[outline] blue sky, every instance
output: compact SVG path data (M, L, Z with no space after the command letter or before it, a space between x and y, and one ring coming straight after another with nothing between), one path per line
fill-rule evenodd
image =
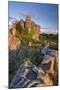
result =
M28 15L33 19L31 20L36 21L34 22L38 24L42 27L40 28L45 28L40 30L43 32L50 33L56 33L57 30L58 32L58 5L56 4L48 4L36 3L32 3L20 2L10 1L8 2L9 10L9 17L12 17L17 19L20 20L21 18L25 20L26 16Z

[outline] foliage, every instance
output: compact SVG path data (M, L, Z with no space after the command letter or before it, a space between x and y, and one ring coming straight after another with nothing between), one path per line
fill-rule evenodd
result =
M55 49L57 50L58 48L58 34L48 34L42 33L44 34L41 34L39 38L40 38L40 42L42 45L43 47L44 45L44 41L47 40L49 42L50 46L50 48Z
M22 56L22 59L21 58L18 58L16 59L16 66L15 66L16 67L13 71L9 72L9 75L10 75L10 80L9 80L11 82L11 81L15 73L16 73L16 71L19 68L20 64L22 64L24 62L28 60L31 61L33 64L38 65L41 62L42 59L42 56L41 53L37 51L38 48L41 48L44 47L44 43L46 39L50 43L50 48L55 49L57 50L58 49L58 34L54 35L53 34L45 34L45 33L40 34L40 36L39 36L39 41L33 40L32 37L34 33L34 30L32 29L32 27L30 28L30 33L28 33L27 28L24 26L24 29L21 27L20 22L19 22L16 24L16 36L21 42L24 42L27 43L27 46L28 46L29 40L32 43L32 46L28 48L28 51L31 50L31 53L25 52L28 53L27 55L24 56L24 57ZM29 55L28 55L29 54Z

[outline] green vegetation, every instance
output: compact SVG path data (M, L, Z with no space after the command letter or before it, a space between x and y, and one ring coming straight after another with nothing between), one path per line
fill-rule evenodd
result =
M40 43L41 43L43 47L44 45L44 41L47 40L49 42L51 50L52 49L58 50L58 34L44 34L44 33L40 35L39 40L40 38Z
M50 48L58 50L58 34L55 35L51 34L44 34L46 33L40 34L39 39L39 41L36 41L32 39L32 34L33 36L34 32L31 27L31 31L29 34L26 28L25 26L23 30L21 26L20 25L20 21L16 26L16 37L20 39L19 40L22 42L25 42L27 44L27 48L28 46L29 40L32 44L32 46L27 49L32 51L31 52L30 54L29 52L29 56L27 51L26 53L28 54L24 56L22 54L22 60L21 58L17 58L16 61L16 67L15 65L16 68L12 71L11 71L9 75L10 75L10 81L9 79L10 83L15 74L20 65L21 64L26 61L29 60L34 64L36 65L41 62L42 58L42 57L41 53L36 50L43 47L44 47L44 43L46 39L50 44Z
M23 43L25 41L27 44L30 40L31 42L33 31L32 33L33 30L30 31L32 32L28 33L28 32L25 26L23 30L20 24L20 21L16 26L16 37L18 37Z
M50 48L55 49L57 50L58 48L58 34L54 35L56 34L46 34L44 33L40 34L39 39L39 41L36 41L32 39L33 33L34 35L34 31L31 26L30 32L29 34L24 24L24 30L21 26L19 21L16 26L16 37L18 37L21 41L26 43L28 46L29 40L32 44L32 47L38 48L39 47L43 47L44 45L45 40L47 40L50 44Z

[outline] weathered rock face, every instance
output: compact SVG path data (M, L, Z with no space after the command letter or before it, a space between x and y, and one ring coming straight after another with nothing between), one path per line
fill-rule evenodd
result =
M15 26L12 30L12 35L15 36L16 34L16 30Z
M39 34L40 34L40 26L36 24L31 20L31 17L27 16L25 21L21 19L19 22L18 21L13 25L13 27L11 28L11 30L9 30L8 42L9 41L9 49L14 50L14 49L16 50L16 48L21 44L21 41L16 37L17 28L16 28L17 24L20 24L20 28L19 28L19 25L18 25L18 29L19 29L18 31L20 30L21 31L24 32L22 30L24 30L25 27L27 30L28 33L30 33L32 29L33 34L32 34L32 39L34 39L34 40L39 40ZM31 43L28 44L31 46ZM21 30L20 29L21 29Z
M40 26L38 25L36 25L36 29L35 36L36 38L34 39L39 40L40 28Z
M24 47L23 45L21 46L15 50L16 49L11 50L10 48L9 53L9 71L12 71L16 69L14 68L20 67L18 66L22 63L20 63L22 59L23 60L27 55L28 53L28 47Z
M21 26L23 30L24 28L24 22L26 26L26 28L29 30L27 30L30 34L31 26L33 31L34 31L32 38L38 40L39 40L39 33L40 29L38 25L36 25L32 20L31 22L31 18L28 16L27 15L25 23L24 20L23 21L21 18L20 23ZM21 42L16 36L16 23L10 31L9 30L9 35L8 39L9 43L9 49L14 50L16 50L17 47L20 46ZM17 23L18 23L18 22L17 21Z
M11 88L18 88L29 87L33 87L33 86L41 83L43 82L37 79L38 73L37 74L38 70L37 67L30 62L31 61L26 61L25 63L20 65L20 67L16 73L16 75L15 75L13 80L12 81L10 85Z
M23 30L24 28L24 20L22 19L20 20L20 24L22 28Z
M25 22L26 27L27 29L31 28L31 18L28 16L27 15Z
M19 47L21 43L19 39L14 36L16 34L14 33L13 35L9 34L9 39L8 37L9 45L9 49L11 50L15 50Z
M46 56L44 57L40 65L38 66L41 67L46 73L51 74L54 76L56 72L57 74L58 70L58 52L55 50L51 50L50 54L46 59ZM56 78L57 78L57 77L56 76Z
M57 58L53 60L54 62L55 63L51 62L49 66L49 60L53 61L52 60L52 56L51 58L50 56L47 63L43 61L46 61L43 59L41 63L40 63L38 67L30 62L29 60L26 61L22 64L21 64L14 77L10 85L10 88L22 88L27 87L25 88L30 87L36 87L45 86L49 86L53 85L53 83L56 79L57 78L56 75L57 71L54 71L53 66L54 68L54 63L57 64L57 62L55 62L55 60L58 61ZM58 56L57 55L57 52L53 50L52 51L51 55L52 54L53 56L53 51L55 56L54 57ZM53 68L53 72L54 72L53 74L50 70L50 67L52 70ZM50 78L49 73L53 75L52 78L51 77ZM53 78L55 78L54 81L52 79ZM47 67L48 64L49 68ZM57 65L56 68L58 68ZM47 72L48 69L49 72ZM52 64L52 68L51 67ZM45 68L46 66L46 70Z
M11 50L15 50L20 46L21 42L16 36L16 24L18 23L17 21L9 31L8 38L9 49Z
M33 32L34 30L33 39L38 40L39 40L40 29L40 25L35 24L32 20L31 25Z
M30 33L31 29L34 31L33 35L33 39L39 40L40 28L40 26L34 23L29 16L27 16L25 22L26 27L28 32Z
M41 59L39 58L36 59L40 59L36 61L40 62L39 63L39 65L35 65L30 62L28 58L28 62L27 60L23 61L26 57L31 58L32 54L34 54L33 57L37 54L32 53L32 49L30 47L22 45L20 40L18 40L20 39L16 37L16 30L15 25L9 32L9 38L8 36L9 41L8 39L9 43L9 68L10 72L13 72L15 69L15 71L17 70L17 71L13 79L10 85L10 88L30 87L39 86L44 86L53 85L53 81L50 77L49 74L52 74L52 77L55 77L54 81L56 81L57 77L56 78L57 74L58 68L57 70L58 64L58 52L54 50L51 51L51 56L47 59L45 59L45 58L41 60L41 63L39 60ZM26 25L27 30L30 34L31 27L34 32L32 37L34 38L32 39L39 40L40 26L36 24L32 21L30 17L28 17L27 16L26 21L21 20L19 23L23 29L22 29L23 31ZM31 46L31 42L29 42L29 46ZM21 62L22 61L24 62ZM17 69L18 68L18 71Z

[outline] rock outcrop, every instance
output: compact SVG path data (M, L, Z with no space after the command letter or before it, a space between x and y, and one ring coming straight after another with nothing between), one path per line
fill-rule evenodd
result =
M16 28L12 29L12 35L10 31L8 39L9 49L11 50L15 50L20 46L21 42L16 36L15 38L16 29L14 29ZM13 32L13 30L14 30L14 31Z
M29 35L32 31L32 36L30 37L34 40L39 40L40 29L40 25L38 25L34 22L32 21L31 17L27 16L25 22L22 18L21 20L16 22L9 31L9 37L8 35L9 41L8 39L9 43L9 49L13 50L12 49L14 50L15 49L20 45L21 45L22 41L21 43L21 37L19 38L16 37L17 35L16 36L17 32L17 31L22 32L20 31L24 32L24 29L26 29L28 35L29 32ZM24 33L19 33L19 36L21 36L21 34L24 35L22 34ZM29 43L31 43L30 41ZM17 27L17 25L18 25L18 26ZM18 30L17 30L17 29L18 29Z
M25 25L27 29L27 30L30 34L31 24L31 17L27 16L26 18Z
M46 64L45 60L42 60L42 61L39 65L38 67L30 62L29 60L26 61L22 64L21 64L14 77L10 85L10 88L22 88L27 87L25 88L30 87L36 87L45 86L49 86L54 85L54 82L56 80L58 72L57 74L57 70L56 72L53 68L54 66L55 63L57 65L58 59L57 57L56 57L58 53L56 52L58 51L52 50L52 54L51 52L52 56L54 53L55 60L54 58L54 63L50 62L52 63L47 62ZM54 72L53 74L50 70L50 67L52 69L53 69L53 73ZM51 56L48 60L49 62L49 59L52 60ZM49 68L47 67L48 64ZM47 72L48 69L49 72ZM57 66L55 67L58 68ZM51 73L51 78L50 76ZM52 68L51 67L52 64ZM46 70L45 68L46 66ZM54 81L53 80L54 77Z
M55 50L51 50L51 56L50 54L49 58L45 59L47 58L42 58L40 57L41 53L39 48L36 49L37 48L31 48L31 43L30 39L27 40L29 45L26 44L25 41L24 41L26 38L23 37L26 32L25 33L25 29L27 32L26 36L27 35L30 35L31 33L32 40L32 41L36 40L34 41L39 41L40 27L40 25L38 25L34 22L32 21L31 17L27 16L26 19L27 20L22 20L22 18L19 22L18 20L9 31L8 41L9 45L9 73L16 71L14 72L16 72L14 76L11 80L10 86L8 87L13 88L19 88L30 87L45 86L56 85L55 83L56 81L58 85L57 79L58 81L58 76L57 78L58 74L58 52ZM35 50L37 51L35 53L34 49ZM32 31L32 35L31 32L31 30ZM30 38L30 37L31 36L27 37ZM23 39L24 39L24 40L21 40Z
M27 61L23 64L21 64L17 72L16 71L16 75L15 75L13 80L12 81L10 85L11 88L19 88L22 87L20 88L27 87L31 87L38 84L42 83L43 82L37 79L38 75L38 68L29 61Z
M24 20L22 19L20 20L20 24L22 28L23 30L24 28Z

